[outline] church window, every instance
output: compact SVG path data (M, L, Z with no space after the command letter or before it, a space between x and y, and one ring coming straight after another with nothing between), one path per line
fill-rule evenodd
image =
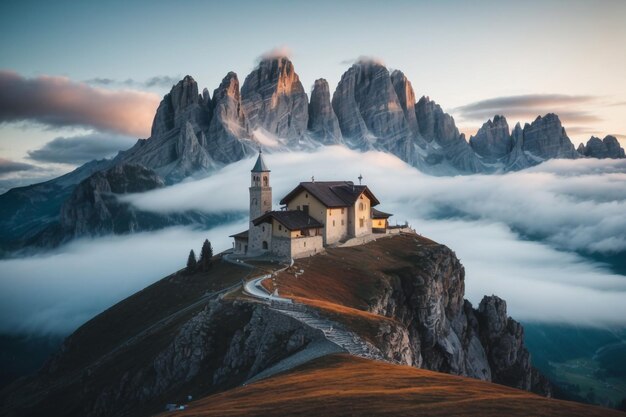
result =
M265 232L265 228L266 227L262 226L262 231Z
M305 198L308 198L308 193L306 193L305 196Z
M264 186L266 186L267 188L268 184L268 177L266 176L264 177L263 178Z
M335 225L335 220L333 220L333 228Z
M341 223L342 227L344 225L344 221L342 218Z
M362 229L364 226L364 219L362 218L360 219L359 220L359 225Z
M341 214L344 214L344 208L341 208Z
M362 202L360 203L359 204L359 210L362 211L364 210L364 206Z
M282 231L282 225L279 224L278 226L278 230L281 231Z
M268 250L268 243L267 241L263 241L262 244L262 248L266 250L267 248Z
M303 244L304 247L306 247L306 241L304 241Z

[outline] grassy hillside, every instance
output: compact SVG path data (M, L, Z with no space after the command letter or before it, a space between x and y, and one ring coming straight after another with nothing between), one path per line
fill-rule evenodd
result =
M624 416L616 411L575 403L549 399L526 392L486 382L413 368L366 360L345 355L334 355L318 359L284 374L193 402L183 411L161 414L161 416L191 417L212 416L228 417L243 416L322 416L326 417L343 416L443 416L447 417L462 416L586 416Z

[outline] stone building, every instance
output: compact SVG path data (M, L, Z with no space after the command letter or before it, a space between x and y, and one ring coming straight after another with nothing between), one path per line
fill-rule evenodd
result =
M248 230L231 236L234 240L234 253L238 255L257 256L269 253L279 257L297 258L321 252L325 246L338 244L351 238L365 236L374 232L383 233L387 232L389 214L374 209L380 202L366 185L356 185L350 181L314 182L302 182L284 197L280 200L281 210L272 210L272 189L270 185L270 172L260 152L254 167L251 171L250 202L250 221Z

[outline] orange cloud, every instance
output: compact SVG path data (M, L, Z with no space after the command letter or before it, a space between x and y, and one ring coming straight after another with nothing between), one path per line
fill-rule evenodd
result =
M66 77L50 76L41 76L34 78L26 78L12 71L0 70L0 122L31 121L53 126L80 126L141 137L149 137L151 124L160 99L156 94L132 90L108 90L73 81Z

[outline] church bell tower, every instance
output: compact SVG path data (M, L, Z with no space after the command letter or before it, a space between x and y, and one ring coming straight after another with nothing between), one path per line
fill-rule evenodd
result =
M272 210L272 189L270 185L270 171L264 161L262 151L260 150L257 160L251 172L251 185L249 189L250 197L250 205L249 248L251 252L262 252L268 250L271 242L271 225L267 224L256 226L253 225L252 221L264 214Z

